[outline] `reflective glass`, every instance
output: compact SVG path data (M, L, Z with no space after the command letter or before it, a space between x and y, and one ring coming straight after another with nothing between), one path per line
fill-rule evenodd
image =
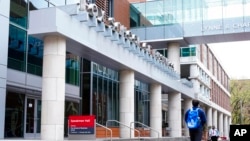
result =
M26 69L26 56L27 38L27 33L26 31L16 27L12 25L10 25L9 30L9 43L8 60L8 68L17 69L15 70L25 71Z
M10 3L10 22L14 23L24 28L27 28L28 11L28 5L26 0L11 0Z
M79 103L71 101L65 101L65 111L64 126L64 136L68 136L68 117L72 115L79 115Z
M148 84L146 84L137 80L135 80L135 85L134 83L135 91L135 121L138 122L142 123L148 126L149 126L150 123L149 118L150 109L149 104L150 106L149 95L149 88ZM136 127L140 127L143 125L139 124L135 124Z
M196 47L182 47L181 50L181 57L187 57L192 56L196 56Z
M80 57L75 55L68 52L66 54L66 83L68 83L70 84L77 85L78 87L80 80L79 81L80 76Z
M42 72L43 56L43 47L44 49L43 41L39 39L35 38L31 36L29 36L28 39L28 66L27 70L28 68L27 72L35 75L42 76Z
M6 96L6 100L5 117L5 122L4 126L5 126L4 132L4 136L7 137L23 137L24 135L24 107L25 101L24 94L19 94L12 92L8 92Z
M118 79L117 74L119 73L115 71L108 68L95 63L92 63L93 74L92 81L93 94L92 95L92 112L96 117L96 121L100 124L106 125L105 124L108 119L119 120L119 92L118 88L119 84L117 80ZM111 125L116 125L116 123L111 123Z

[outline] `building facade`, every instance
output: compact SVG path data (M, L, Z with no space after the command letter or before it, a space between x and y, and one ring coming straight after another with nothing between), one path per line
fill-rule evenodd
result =
M111 25L107 20L96 24L94 19L86 15L87 11L78 11L80 1L37 1L12 0L8 1L0 1L0 20L2 33L0 37L1 44L0 67L0 92L1 97L0 104L0 139L9 138L37 138L55 140L60 140L68 134L67 120L69 115L95 115L97 123L118 128L120 133L119 137L129 138L129 129L119 127L119 122L128 125L134 123L133 128L138 128L145 125L150 127L158 132L150 131L149 137L166 136L179 137L188 135L182 115L191 105L191 99L195 98L200 100L208 116L208 125L216 125L224 136L228 136L228 127L230 123L230 109L229 78L214 55L207 45L191 45L187 47L182 47L176 42L169 42L168 46L158 49L148 46L146 48L129 38L133 37L121 31L116 31L110 26L100 29L105 24ZM106 18L113 17L129 30L132 18L129 13L131 7L128 1L101 1L95 0L88 3L95 2L100 9L107 11ZM90 18L85 21L80 21L83 16ZM119 39L116 33L122 34ZM53 27L59 27L55 31ZM118 122L108 122L114 120Z

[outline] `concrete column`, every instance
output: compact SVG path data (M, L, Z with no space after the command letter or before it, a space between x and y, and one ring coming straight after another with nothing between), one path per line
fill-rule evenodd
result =
M228 117L228 122L230 126L232 121L231 117Z
M197 65L193 64L191 65L190 66L190 77L193 78L198 78L199 76L199 70Z
M184 99L183 103L184 101L183 105L184 103L184 115L188 109L189 110L192 106L192 99L187 99L189 98L185 99ZM185 136L189 136L189 131L184 120L184 117L182 118L185 126L184 135Z
M65 92L65 69L66 47L66 41L63 37L57 36L48 36L44 38L44 45L43 66L42 89L42 108L41 131L41 140L49 140L60 141L64 140L64 114Z
M7 68L8 50L8 44L9 26L9 15L10 1L6 1L2 0L0 2L0 32L1 30L0 39L0 139L4 139L4 134L5 128L4 130L5 122L5 115L6 97L6 90L7 72Z
M180 137L182 136L182 132L181 128L182 130L181 124L183 117L182 119L181 112L181 94L179 93L172 93L168 95L168 121L170 129L170 137Z
M190 68L190 74L191 82L193 83L193 87L195 95L195 98L198 99L198 95L200 92L200 82L198 80L199 73L198 66L196 65L191 65Z
M228 139L229 135L229 129L228 116L226 115L224 115L224 132L223 136L227 137Z
M120 71L120 122L125 125L130 126L131 121L132 122L134 122L134 72L130 70L124 70ZM120 125L120 137L123 138L129 138L131 134L131 137L134 137L134 130L133 132L132 130L130 135L130 130L129 128L122 125ZM133 126L134 126L134 124L132 124Z
M218 121L217 114L217 110L215 108L213 111L213 115L211 116L213 116L212 120L212 124L217 128L218 128L217 119Z
M219 112L219 121L218 125L219 125L218 129L220 133L220 135L223 135L224 134L223 121L223 113Z
M172 43L174 42L168 44L168 49L167 47L168 51L168 60L173 63L174 67L174 70L178 73L180 73L180 48L179 43Z
M207 107L207 112L206 110L207 114L206 112L207 116L207 127L211 126L210 127L213 125L212 120L212 108L211 107Z
M173 137L181 137L182 135L182 129L181 124L182 120L181 111L181 93L170 93L168 96L168 114L169 116L168 121L170 129L170 136ZM174 66L174 70L178 73L180 73L180 47L179 43L175 43L173 42L168 44L168 60L173 63Z
M161 94L161 85L159 84L151 84L150 87L150 127L154 129L153 131L151 129L150 136L153 137L158 137L158 133L155 132L154 130L155 130L157 130L159 133L159 137L162 137L162 111Z

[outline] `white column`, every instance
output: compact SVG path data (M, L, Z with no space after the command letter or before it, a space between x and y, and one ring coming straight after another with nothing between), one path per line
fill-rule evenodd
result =
M199 70L197 65L193 64L191 65L190 66L190 77L193 78L198 78L199 76Z
M174 70L178 73L180 73L180 48L179 43L169 43L168 46L168 60L173 63L174 67Z
M124 70L120 71L120 110L120 122L125 125L130 126L131 122L134 122L134 72L130 70ZM130 130L129 128L122 125L120 125L120 137L123 138L129 138L130 136ZM134 137L134 132L132 129L131 133L131 137ZM134 123L133 126L132 128L134 128Z
M218 121L217 114L217 110L215 108L213 111L213 115L211 116L213 116L212 120L213 124L216 128L218 128L217 119Z
M230 126L228 122L228 116L226 115L224 115L224 132L223 136L227 137L228 139L229 135L229 126Z
M212 108L211 107L207 107L207 114L206 112L207 116L207 127L211 127L213 125L212 116Z
M159 132L159 137L162 137L162 111L161 94L161 85L159 84L151 84L150 87L150 127ZM154 132L156 131L151 130L150 135L152 137L158 137L158 133Z
M182 130L181 125L182 121L181 108L181 93L171 93L169 94L168 95L168 114L169 116L168 121L170 129L170 136L173 137L181 137L182 135ZM174 67L174 70L178 73L180 73L180 48L179 43L175 43L173 42L168 44L168 57L169 61L173 63Z
M64 114L65 92L65 68L66 46L66 41L63 37L57 36L48 36L44 38L44 45L43 66L42 89L42 109L41 132L41 140L51 140L60 141L64 140Z
M172 93L168 95L168 121L170 129L170 137L181 137L182 135L181 124L182 120L181 111L181 94L179 93Z
M218 125L219 125L218 129L220 133L220 135L223 135L224 134L223 123L223 115L220 111L219 113L219 121Z
M192 99L186 98L188 99L184 99L184 115L188 109L189 110L192 106ZM183 121L185 125L184 136L189 136L189 131L187 127L184 119L185 118L182 118L184 121Z
M0 37L0 139L2 139L4 138L4 134L5 128L4 129L5 123L5 116L6 98L6 90L7 72L7 68L8 50L9 24L9 15L10 1L8 1L0 0L0 30L1 32Z
M193 83L193 87L196 100L197 98L198 100L198 95L200 92L200 82L198 80L199 73L198 66L196 65L191 65L190 68L190 74L191 82Z
M231 117L228 117L228 121L229 125L231 125L231 121L232 123L231 119L232 121Z

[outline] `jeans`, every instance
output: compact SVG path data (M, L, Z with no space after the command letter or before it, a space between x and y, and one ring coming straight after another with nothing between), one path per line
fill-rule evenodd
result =
M200 129L189 129L190 141L201 141L202 137L202 128L198 128Z

